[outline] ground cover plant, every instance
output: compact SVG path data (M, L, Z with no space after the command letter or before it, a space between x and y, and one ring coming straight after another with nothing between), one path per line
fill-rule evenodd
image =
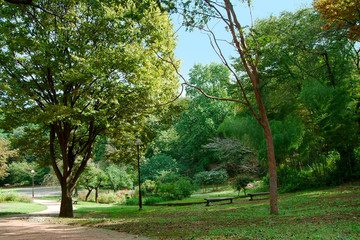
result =
M360 188L359 184L319 190L308 190L295 193L281 194L279 199L280 213L275 216L269 213L268 197L259 197L252 201L242 198L236 199L233 204L205 207L206 204L174 207L166 207L146 206L140 213L137 206L125 206L110 204L99 204L82 202L78 205L74 219L55 219L51 221L104 228L130 233L136 235L143 235L159 239L356 239L360 238ZM199 199L209 195L205 194L197 194L195 199ZM211 196L222 196L223 192L210 193ZM229 191L224 191L224 195L230 195Z

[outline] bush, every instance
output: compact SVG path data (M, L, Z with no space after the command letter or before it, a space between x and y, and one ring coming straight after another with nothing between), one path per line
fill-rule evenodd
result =
M32 201L30 197L23 195L21 195L15 192L8 192L4 193L0 193L0 202L11 202L9 201L18 202L30 202Z
M143 182L146 180L156 180L159 175L163 172L172 172L177 173L178 171L178 165L176 161L176 160L171 157L164 154L161 154L154 156L147 160L141 167L141 181Z
M158 195L162 198L170 200L174 200L176 199L181 200L182 198L189 197L193 191L194 190L194 186L193 185L189 179L184 177L182 177L177 180L178 181L166 183L158 183Z
M155 205L153 204L157 203L161 202L166 201L166 200L160 197L147 197L146 199L145 197L144 204L145 205Z
M156 191L156 182L151 180L146 180L141 186L142 190L142 194L145 196L149 196L153 195Z
M116 203L121 204L125 203L126 199L126 195L122 193L122 191L114 193L114 192L105 193L107 192L100 192L98 196L98 199L99 203ZM88 198L88 202L95 202L95 189L90 195ZM85 201L86 195L86 193L82 192L78 194L78 199Z
M133 197L135 198L126 199L126 205L139 205L139 199L137 197Z
M244 190L244 194L246 194L246 187L252 180L250 178L243 176L238 176L235 181L234 185L233 186L234 189L238 191L238 195L240 195L241 188L242 189Z

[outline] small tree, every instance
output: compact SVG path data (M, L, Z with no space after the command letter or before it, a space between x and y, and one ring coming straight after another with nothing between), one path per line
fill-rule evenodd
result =
M88 164L88 165L84 172L84 177L81 179L80 184L84 186L88 191L87 195L86 196L85 201L87 201L93 189L94 190L95 188L95 200L97 204L98 202L98 196L99 188L103 182L107 181L107 177L104 171L94 164Z
M129 175L126 171L124 167L120 167L115 165L111 165L105 169L105 172L111 185L114 192L120 189L121 187L130 189L133 188L133 183L130 176Z
M247 177L246 177L241 176L237 177L235 182L233 186L234 189L238 191L238 195L240 195L240 192L242 188L244 191L244 195L246 195L246 186L252 181L251 179Z
M8 177L7 166L7 159L12 156L16 156L17 155L17 151L15 150L11 150L10 147L10 143L8 140L4 139L0 139L0 180L3 180L7 175Z

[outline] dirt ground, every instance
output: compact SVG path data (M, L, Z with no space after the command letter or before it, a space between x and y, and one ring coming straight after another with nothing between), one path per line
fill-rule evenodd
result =
M60 205L55 201L40 201L36 200L36 202L49 206L47 210L41 212L29 214L9 216L0 218L0 240L61 240L65 239L78 240L88 240L92 239L101 240L121 239L126 240L146 240L150 238L139 237L128 234L110 230L101 229L85 227L74 226L54 224L50 224L40 223L46 218L58 215Z

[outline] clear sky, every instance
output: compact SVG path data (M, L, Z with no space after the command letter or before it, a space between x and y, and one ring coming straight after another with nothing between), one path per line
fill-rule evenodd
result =
M193 32L186 32L184 28L180 28L177 32L178 38L178 45L176 49L176 57L182 59L181 73L186 77L193 65L197 63L208 64L212 62L221 62L213 50L206 35L197 30ZM304 7L311 6L313 0L252 0L253 5L252 10L253 19L260 19L269 17L271 15L277 16L284 11L291 11L293 12ZM243 26L252 24L251 23L248 6L240 2L241 1L234 0L233 3L236 7L239 20ZM229 33L225 32L219 23L215 22L212 24L219 29L215 31L219 37L222 38L230 39ZM228 57L232 55L234 50L227 43L222 46L225 50L224 56ZM181 26L181 19L175 16L171 16L175 25L175 31Z

